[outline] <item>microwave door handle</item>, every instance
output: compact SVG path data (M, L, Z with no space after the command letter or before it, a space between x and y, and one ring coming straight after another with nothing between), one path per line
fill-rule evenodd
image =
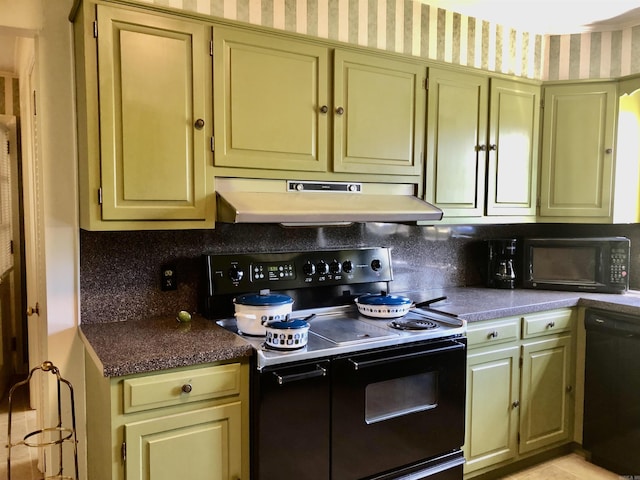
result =
M450 351L465 349L466 345L462 343L452 340L449 345L425 351L414 352L376 359L357 361L349 357L348 360L352 365L355 371L370 367L383 365L389 363L420 357L428 356Z

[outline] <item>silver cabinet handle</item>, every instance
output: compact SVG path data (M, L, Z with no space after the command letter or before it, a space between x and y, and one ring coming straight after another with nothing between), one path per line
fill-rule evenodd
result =
M489 339L493 338L497 338L499 336L499 332L497 331L493 331L489 333L488 336Z
M343 115L344 113L344 109L343 107L340 107L336 108L336 113L339 115Z
M547 324L547 328L553 328L555 327L555 323L556 322L552 321Z
M189 393L191 392L193 388L191 384L184 384L181 388L182 392L185 393Z
M517 400L512 403L512 407L515 408L519 407L520 403L519 400Z
M202 119L200 118L195 121L194 126L196 129L201 130L205 125L205 121Z
M324 105L320 107L320 113L325 114L328 112L328 107L325 105Z

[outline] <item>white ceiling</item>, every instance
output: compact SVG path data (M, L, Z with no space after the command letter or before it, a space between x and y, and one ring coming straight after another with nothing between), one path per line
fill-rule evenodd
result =
M640 0L435 0L419 0L425 3L455 12L525 31L543 34L561 34L594 31L621 30L626 27L640 25ZM4 31L0 26L0 72L15 73L16 36L10 31Z
M419 0L424 3L519 30L543 34L559 34L578 33L588 31L597 31L620 30L626 27L640 25L640 0Z

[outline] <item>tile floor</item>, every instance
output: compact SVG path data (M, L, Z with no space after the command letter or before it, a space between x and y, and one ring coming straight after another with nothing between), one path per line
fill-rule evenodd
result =
M27 387L16 388L12 402L12 425L11 438L13 444L23 439L26 434L37 429L35 411L29 408L28 398L29 394ZM40 480L44 475L37 470L37 449L20 445L11 448L11 480ZM0 479L7 479L8 433L8 392L3 396L0 406L0 454Z
M584 457L576 453L571 453L528 468L501 478L505 480L617 480L625 478L601 468L586 461Z

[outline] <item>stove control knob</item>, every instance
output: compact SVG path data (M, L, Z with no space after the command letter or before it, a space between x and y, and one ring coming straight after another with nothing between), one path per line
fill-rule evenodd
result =
M382 268L382 264L380 260L378 259L374 259L371 263L371 267L374 271L378 271Z
M351 260L347 260L342 263L342 270L346 273L351 273L353 270L353 264Z
M316 272L316 268L314 264L309 261L307 261L303 266L303 273L308 276L312 275Z
M228 274L229 278L234 282L239 282L244 276L244 271L240 269L237 265L234 265L229 269Z
M330 272L333 274L339 274L342 270L342 264L336 260L333 260L330 265L329 268Z
M321 260L317 265L317 270L318 274L322 275L327 274L329 269L327 264L325 261Z

